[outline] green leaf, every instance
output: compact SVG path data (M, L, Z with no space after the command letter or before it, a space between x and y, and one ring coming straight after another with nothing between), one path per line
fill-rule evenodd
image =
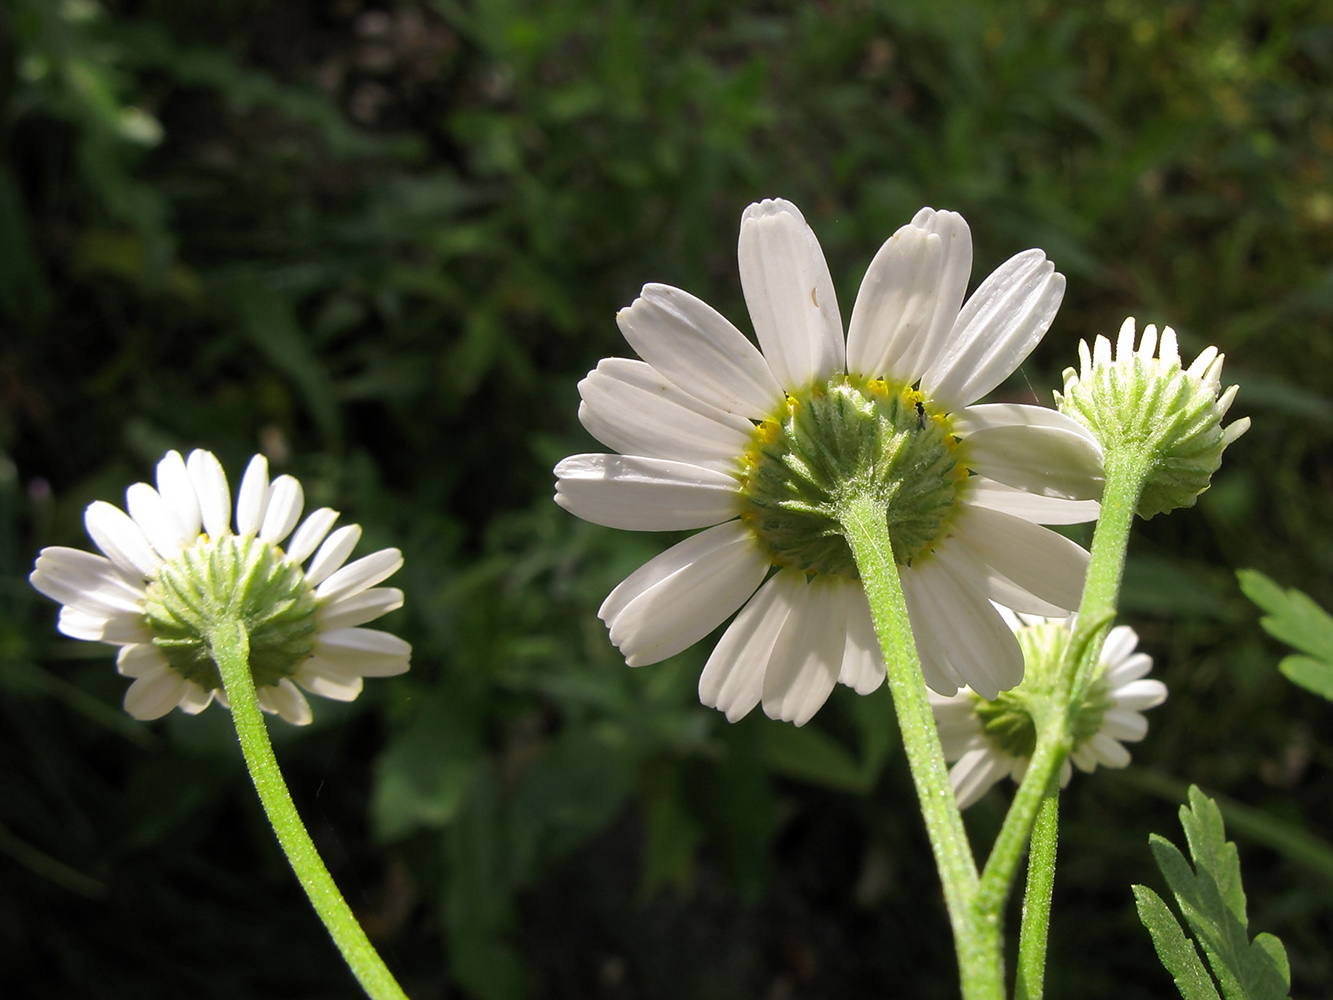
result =
M1333 700L1333 617L1307 595L1293 588L1285 590L1265 575L1255 570L1240 570L1237 574L1242 591L1266 613L1259 623L1270 635L1308 655L1287 657L1278 668L1293 682L1329 700Z
M1211 980L1200 959L1193 943L1185 935L1176 919L1159 896L1146 886L1134 885L1133 889L1141 922L1148 929L1161 962L1174 978L1177 988L1184 1000L1220 1000Z
M650 898L661 888L671 885L683 890L688 889L693 879L696 854L702 835L702 828L687 806L679 773L673 772L661 777L648 792L644 810L645 838L641 892L644 898Z
M1226 1000L1283 1000L1288 996L1290 977L1285 950L1277 938L1265 933L1251 942L1248 936L1246 905L1236 845L1226 840L1222 816L1215 802L1191 785L1189 808L1182 807L1180 813L1194 868L1173 844L1156 834L1150 838L1150 847L1185 919L1203 951ZM1159 911L1137 891L1141 919L1153 936L1159 955L1187 1000L1210 994L1185 992L1187 984L1193 990L1198 983L1180 945L1165 928Z
M1305 656L1294 655L1284 658L1279 664L1279 670L1292 682L1328 700L1333 701L1333 664Z
M482 768L482 754L475 723L455 699L436 695L424 707L413 724L376 762L371 808L372 822L377 838L384 842L398 839L418 828L439 828L451 823L457 816Z
M762 735L761 752L764 763L775 773L842 791L863 792L867 787L866 775L860 763L838 742L821 730L812 726L798 727L781 724L766 727Z

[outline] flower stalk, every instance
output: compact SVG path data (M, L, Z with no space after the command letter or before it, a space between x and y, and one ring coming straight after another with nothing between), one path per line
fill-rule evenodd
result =
M1027 878L1021 919L1015 1000L1042 1000L1044 989L1044 973L1058 837L1058 791L1047 796L1041 806L1032 832L1028 860Z
M890 539L883 507L870 498L854 497L842 506L841 525L858 567L886 664L889 683L907 757L941 879L954 936L964 998L972 1000L1005 996L1000 921L978 913L975 906L978 884L977 869L955 797L949 783L947 767L930 706Z
M1101 514L1094 532L1088 575L1074 631L1064 653L1054 696L1036 722L1037 744L1028 769L1008 811L981 876L975 904L980 920L1000 920L1018 865L1034 831L1040 811L1058 786L1058 775L1073 746L1077 708L1089 683L1115 615L1124 571L1129 535L1138 502L1152 469L1152 456L1126 449L1107 455L1105 490ZM1045 925L1033 923L1028 932L1028 954L1032 959L1045 953ZM1056 829L1050 830L1052 856Z
M218 666L247 768L268 818L296 876L347 963L369 997L375 1000L406 1000L406 996L367 937L329 873L297 811L275 757L260 709L249 663L249 637L245 626L236 616L222 615L210 624L208 639L212 659Z

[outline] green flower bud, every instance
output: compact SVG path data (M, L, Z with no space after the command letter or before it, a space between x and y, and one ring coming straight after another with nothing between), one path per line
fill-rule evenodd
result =
M1081 372L1069 367L1064 373L1064 392L1054 394L1060 411L1086 425L1101 444L1108 463L1123 455L1148 458L1152 464L1136 512L1144 518L1194 504L1220 466L1223 450L1249 428L1248 416L1223 427L1221 423L1237 392L1235 384L1219 394L1223 357L1213 346L1202 351L1188 369L1182 368L1175 333L1169 326L1163 329L1159 346L1156 326L1148 325L1136 350L1134 319L1129 317L1121 327L1113 360L1111 344L1105 337L1097 336L1093 349L1080 342Z

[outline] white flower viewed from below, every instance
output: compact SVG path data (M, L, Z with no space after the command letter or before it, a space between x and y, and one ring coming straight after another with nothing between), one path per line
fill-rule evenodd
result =
M404 594L396 588L376 586L402 567L399 549L384 549L345 565L362 532L356 524L332 530L339 513L325 507L313 512L298 526L305 498L299 482L287 474L270 481L266 458L257 454L249 464L237 496L234 531L231 524L232 503L226 475L214 454L196 449L186 461L172 450L157 465L156 487L138 482L127 490L127 512L101 500L89 506L84 517L88 533L103 555L62 547L43 548L29 581L36 590L62 604L57 628L69 637L118 645L117 670L134 680L125 696L125 710L140 720L158 719L175 707L195 715L215 699L227 705L218 670L209 653L208 633L218 608L232 608L244 622L249 636L249 662L261 708L299 726L311 721L311 709L300 689L343 702L357 698L364 678L401 674L409 668L411 646L391 633L357 627L401 606Z
M1088 553L1044 525L1094 520L1101 487L1101 451L1082 425L1048 408L1013 404L973 405L1011 374L1043 337L1061 302L1065 282L1040 250L1027 250L1004 263L964 302L972 255L969 229L959 214L923 209L880 248L861 283L846 338L828 267L814 233L794 204L768 199L744 211L738 245L742 287L759 347L703 301L669 285L651 284L617 317L620 330L642 360L606 358L580 384L580 420L613 454L581 454L557 464L556 502L587 521L628 530L702 530L641 567L612 591L598 612L630 666L659 662L697 642L739 610L702 671L699 697L737 721L761 702L768 716L804 724L840 681L866 694L884 681L885 667L855 563L840 526L849 501L869 499L884 510L925 677L935 691L951 693L964 684L993 696L1022 679L1023 653L990 599L1036 614L1061 615L1078 605Z
M971 805L1006 775L1021 782L1034 750L1037 737L1030 707L1035 700L1051 696L1074 619L1048 619L1000 610L1016 633L1027 661L1023 683L995 699L984 699L966 687L950 697L932 694L930 698L946 760L951 761L950 780L961 808ZM1099 765L1123 769L1131 760L1124 743L1142 740L1149 726L1142 712L1161 704L1168 695L1164 683L1147 677L1153 662L1147 654L1136 652L1137 635L1129 626L1117 626L1108 633L1091 684L1075 716L1073 750L1061 769L1060 784L1066 787L1072 775L1071 763L1090 773Z

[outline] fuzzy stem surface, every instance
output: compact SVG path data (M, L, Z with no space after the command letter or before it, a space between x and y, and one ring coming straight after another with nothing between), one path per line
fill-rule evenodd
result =
M1042 1000L1044 989L1044 974L1058 838L1058 792L1053 792L1045 798L1039 809L1032 833L1028 857L1027 877L1021 921L1015 991L1015 1000Z
M368 996L376 1000L406 1000L406 996L365 934L328 871L296 809L272 749L249 666L249 636L242 622L226 618L214 625L209 634L210 649L221 676L246 765L267 816L297 878L351 970Z
M966 1000L1002 1000L1005 994L1000 914L980 913L974 906L978 883L976 864L948 776L948 771L928 698L882 504L870 498L856 497L846 502L840 515L843 532L852 551L867 597L887 668L887 674L904 746L942 884L956 946L963 995Z

